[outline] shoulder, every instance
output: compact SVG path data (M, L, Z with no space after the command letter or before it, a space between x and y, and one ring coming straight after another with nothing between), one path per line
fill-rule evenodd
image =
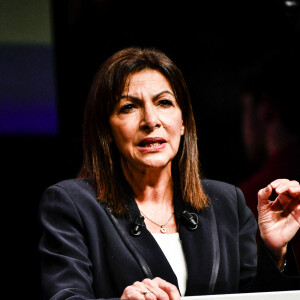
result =
M248 215L249 210L250 211L246 205L246 201L242 192L239 188L232 184L220 181L214 180L206 179L201 181L203 188L205 192L209 198L212 206L215 211L221 214L233 214L231 215L243 213L244 214L245 211Z
M86 179L77 178L75 179L69 179L61 181L49 187L48 189L54 189L52 188L62 189L69 193L76 192L82 192L86 191L87 192L94 193L94 190L92 185L90 181Z
M240 189L233 185L225 182L215 180L205 179L200 181L202 182L201 183L205 192L212 202L213 201L217 201L221 199L226 199L226 201L231 201L229 202L235 201L239 198L243 198L243 194Z
M62 181L48 187L44 193L44 195L50 192L56 191L69 196L70 198L75 199L83 196L84 195L92 197L96 198L95 197L95 192L93 187L90 181L86 179L70 179Z
M89 206L92 210L95 206L99 207L99 203L96 198L95 192L91 182L85 179L68 179L57 183L48 187L43 194L40 204L40 207L53 207L70 209L74 208L78 211L83 210L88 210Z
M219 189L223 188L230 189L234 187L232 184L221 181L209 179L202 179L201 182L204 188L209 190L210 189L215 189L215 188Z

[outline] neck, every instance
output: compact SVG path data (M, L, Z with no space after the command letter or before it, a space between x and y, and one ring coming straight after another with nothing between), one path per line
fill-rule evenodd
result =
M140 205L146 206L155 204L156 205L172 206L173 198L173 185L171 173L171 164L169 164L165 167L161 168L150 168L140 169L136 168L125 162L122 162L122 167L124 175L129 184L133 190L137 203Z
M123 172L126 179L133 190L136 202L140 210L146 216L145 221L146 227L151 233L173 233L177 232L177 228L175 218L173 212L174 209L173 204L173 183L171 173L171 162L165 168L151 168L139 169L132 166L127 163L123 162L122 165ZM166 224L164 227L167 231L162 232L161 225Z

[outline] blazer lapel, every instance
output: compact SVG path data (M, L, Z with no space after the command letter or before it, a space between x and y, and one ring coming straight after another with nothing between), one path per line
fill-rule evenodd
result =
M140 214L139 210L136 203L132 197L127 195L127 200L130 218L120 217L117 218L127 233L129 238L132 242L137 251L141 254L148 265L152 273L153 277L160 277L178 287L177 278L164 254L154 238L151 233L147 230L144 225L141 229L141 234L137 236L133 236L131 233L132 228L135 220Z
M197 214L198 218L198 228L192 231L187 228L184 224L180 223L179 232L181 238L186 260L188 271L188 278L185 296L193 295L208 294L212 293L218 270L219 262L218 257L213 253L218 253L219 249L216 240L216 232L214 232L214 227L212 223L214 215L212 207L210 207Z
M132 236L130 233L132 223L128 223L123 225L126 230L130 236L130 238L139 253L143 256L149 267L154 277L160 277L169 282L177 286L178 286L177 278L165 256L161 249L152 235L144 226L139 236Z
M198 218L198 226L196 230L189 230L182 219L181 214L184 209L186 209L184 204L175 197L174 202L175 216L182 245L187 265L188 273L188 277L185 295L187 296L191 295L212 294L218 272L220 258L219 253L219 245L214 213L212 206L204 210L197 214ZM151 233L147 230L145 226L141 228L141 234L137 236L131 235L131 230L135 220L140 214L138 207L128 188L124 195L128 204L129 217L117 217L135 248L144 259L148 265L152 273L153 277L160 277L178 287L177 278L164 254Z

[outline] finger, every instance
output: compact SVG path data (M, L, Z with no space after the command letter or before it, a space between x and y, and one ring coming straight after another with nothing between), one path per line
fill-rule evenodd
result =
M279 194L279 196L277 198L277 202L280 203L281 208L284 210L289 206L293 199L286 194Z
M132 293L133 296L136 297L143 299L152 300L156 300L156 297L148 287L148 286L141 282L137 281L132 285L132 286L134 290L134 294Z
M157 297L152 291L148 290L149 292L145 294L144 292L144 295L145 299L148 300L154 300L159 299Z
M289 181L291 180L280 180L275 182L277 183L275 184L271 183L270 185L275 189L276 193L280 194L281 193L287 192L289 188L294 187L295 187L299 186L299 182L295 180Z
M149 284L146 284L146 281L152 282L151 281L150 279L146 279L141 282L138 281L133 284L133 288L134 286L138 292L139 291L145 298L147 298L151 299L156 298L153 294L153 292L151 296L152 289L149 288Z
M285 178L280 178L282 179L277 179L271 182L270 184L272 187L272 188L276 189L278 186L282 184L291 181Z
M132 285L133 286L127 286L124 290L123 295L122 293L121 299L139 300L144 300L145 298L141 291L137 289L137 288Z
M162 289L160 287L155 280L151 280L147 278L148 279L144 279L142 282L151 292L157 299L164 300L169 300L169 295Z
M174 300L180 300L181 298L180 294L176 286L158 277L154 278L153 281L157 283L159 287L167 293L169 297L169 299Z
M158 299L154 292L151 290L147 287L146 286L146 291L145 289L143 293L142 293L145 299L148 300L154 300Z
M278 184L274 185L274 188L271 182L271 184L273 188L278 192L276 193L282 193L282 192L287 190L292 187L298 187L300 186L298 181L296 180L283 180L285 181L278 182L276 183Z
M289 188L289 192L291 193L291 196L296 197L300 200L300 185L294 185L296 186L292 186Z
M298 185L287 185L289 186L284 185L286 186L281 186L276 189L276 194L277 192L279 196L281 195L285 195L289 197L291 199L300 201L300 186Z
M293 217L299 225L300 228L300 202L298 201L290 201L287 207L286 211L292 214Z
M269 199L272 193L272 186L269 184L268 186L260 190L259 189L258 196L258 208L260 208L264 206L269 204Z

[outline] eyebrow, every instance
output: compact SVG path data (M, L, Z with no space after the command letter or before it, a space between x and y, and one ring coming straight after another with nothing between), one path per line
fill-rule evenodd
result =
M175 98L174 94L171 92L167 90L166 90L164 91L163 91L155 95L154 95L153 99L155 100L161 96L161 95L165 94L169 94L173 96ZM125 94L127 95L121 95L120 100L125 98L129 98L135 101L141 101L141 99L137 97L133 96L129 94Z

